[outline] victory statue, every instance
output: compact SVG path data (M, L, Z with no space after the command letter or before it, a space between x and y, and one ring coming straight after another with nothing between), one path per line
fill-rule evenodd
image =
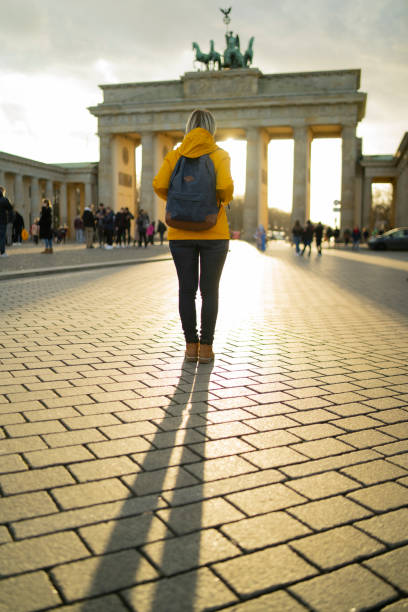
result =
M222 57L214 48L214 41L210 40L210 50L207 54L202 52L199 46L196 42L191 43L195 52L195 61L205 64L207 70L212 69L212 70L248 68L252 64L253 56L253 49L254 37L251 37L247 49L243 55L240 49L240 40L238 34L234 36L233 32L228 30L231 19L229 15L232 7L225 9L220 9L224 16L223 20L226 25L226 32L225 36L226 42L226 48Z

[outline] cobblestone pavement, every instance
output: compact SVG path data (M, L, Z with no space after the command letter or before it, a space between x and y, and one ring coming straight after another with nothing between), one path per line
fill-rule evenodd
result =
M288 247L272 245L264 256L245 243L233 243L223 276L215 364L199 365L183 363L184 346L177 314L177 292L174 268L170 260L115 269L6 281L0 285L0 551L0 611L21 612L55 609L67 612L176 612L223 609L229 612L407 610L408 571L408 259L364 253L325 252L322 258L296 258Z

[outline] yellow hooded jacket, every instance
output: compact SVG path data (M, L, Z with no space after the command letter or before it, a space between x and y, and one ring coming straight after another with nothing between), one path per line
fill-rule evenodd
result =
M159 171L153 181L153 188L157 195L167 201L168 188L171 176L179 158L183 156L191 158L195 158L205 154L209 155L213 162L216 175L216 188L217 198L221 204L216 225L208 230L200 231L189 231L168 227L168 240L202 240L229 239L230 237L225 207L231 201L234 187L230 171L230 158L227 152L217 146L212 135L206 130L202 128L195 128L186 134L181 145L176 150L172 150L167 154Z

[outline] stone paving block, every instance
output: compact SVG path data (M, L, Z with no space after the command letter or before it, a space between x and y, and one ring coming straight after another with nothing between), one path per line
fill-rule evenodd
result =
M212 609L217 609L237 600L236 596L228 589L226 585L207 568L201 568L196 571L188 572L181 575L162 579L158 582L152 582L124 591L124 596L131 609L140 612L150 612L154 610L162 610L168 612L179 612L184 609L193 612L199 612L208 608L209 601Z
M186 470L193 475L199 480L206 482L213 480L235 476L246 473L256 471L256 467L241 457L233 456L228 457L223 457L212 459L208 459L203 462L199 462L186 466Z
M184 429L186 430L175 431L144 435L144 438L150 442L155 448L162 449L183 445L188 445L202 442L206 439L204 433L201 433L193 429ZM213 427L220 427L219 424Z
M354 526L371 535L381 541L389 545L394 546L400 545L408 542L408 508L402 508L395 511L390 511L372 518L356 522Z
M138 452L145 451L151 448L151 444L139 435L131 438L125 438L116 440L99 442L88 444L88 448L99 458L111 457Z
M91 428L97 428L105 426L122 424L121 421L115 416L111 414L99 414L101 415L83 416L79 416L71 418L63 418L62 421L66 427L70 430L75 430Z
M53 606L58 606L62 601L56 589L45 572L40 571L27 574L2 580L1 585L1 598L0 603L2 611L19 612L33 612Z
M408 420L408 410L404 409L396 408L391 408L383 410L378 410L375 414L375 418L389 424L401 422Z
M100 441L105 441L106 437L96 429L91 429L81 430L69 432L69 431L62 433L47 434L43 436L48 445L52 448L77 445ZM30 451L35 449L26 449Z
M200 531L182 536L148 544L143 547L144 552L160 570L166 577L177 573L195 568L238 555L240 552L238 548L218 532L214 529L205 529Z
M237 438L230 438L195 444L192 444L188 447L195 453L196 453L202 457L209 459L237 454L252 450L254 449L243 439Z
M291 414L291 419L295 420L299 423L306 425L311 425L317 423L323 423L327 421L333 420L337 418L336 414L324 409L312 409L305 411L301 411Z
M173 534L167 529L166 525L151 513L146 513L139 516L120 519L80 528L79 532L82 538L94 554L99 554L132 548L145 544L166 538L173 537Z
M82 404L89 404L91 400L90 396L86 395L75 395L77 396L65 397L60 397L53 399L42 399L43 404L48 408L52 409L64 407L68 407L79 406Z
M75 483L74 479L64 467L60 466L41 469L31 470L19 473L7 474L0 476L0 486L4 494L7 495L52 488Z
M8 522L24 518L38 516L53 513L57 508L57 506L47 493L43 491L26 494L15 495L8 497L0 498L0 520L3 522Z
M389 461L383 460L376 460L366 463L360 464L356 466L344 468L341 471L346 474L364 484L369 485L395 479L401 476L408 475L408 471L398 467Z
M124 423L129 423L139 421L160 420L166 417L166 412L159 408L148 408L146 409L130 410L126 410L122 412L115 412L115 416Z
M28 469L27 465L19 455L15 454L0 456L0 474L7 473L23 471Z
M93 481L128 474L134 474L140 472L140 468L137 464L127 457L115 457L111 458L101 459L80 463L70 464L69 469L79 482Z
M369 450L364 450L360 451L356 451L335 456L315 460L311 460L300 464L281 467L281 471L293 478L297 478L302 476L306 476L321 472L337 469L346 466L357 464L365 461L374 460L380 457L379 453Z
M403 454L392 456L391 455L388 459L389 462L391 462L396 465L400 466L405 469L408 469L408 453L401 453Z
M180 505L223 495L230 493L246 490L250 490L259 487L282 481L285 477L277 470L270 469L250 473L241 476L237 476L210 482L209 483L199 484L175 490L174 492L164 492L162 496L172 506Z
M243 454L243 458L260 468L264 469L267 468L285 466L290 464L302 462L307 460L307 457L288 447L279 447L275 448L269 448L250 452Z
M310 529L284 512L274 512L222 525L221 531L241 547L244 551L249 552L269 546L279 544L310 533Z
M54 420L60 419L68 417L74 417L81 416L79 412L75 408L71 407L65 407L61 408L29 411L23 415L31 422Z
M380 428L380 431L386 434L394 437L400 439L408 439L408 420L407 422L394 424L383 427Z
M394 509L408 504L408 489L394 482L387 482L362 489L348 494L348 496L371 510L378 512Z
M321 397L309 397L301 399L291 399L286 401L285 403L290 406L298 410L308 410L328 407L330 410L333 405L330 401Z
M367 396L363 390L359 390L359 393L353 392L354 391L349 392L339 393L333 393L329 395L325 395L322 393L323 397L333 403L338 405L342 404L351 403L362 401L368 397L372 396Z
M214 498L197 503L189 504L173 508L159 510L157 514L170 528L176 535L181 535L207 528L214 527L242 519L246 516L222 498Z
M408 573L406 569L408 566L408 546L405 546L378 556L365 562L364 565L372 570L378 575L382 577L405 593L408 593Z
M337 426L342 428L348 431L356 431L360 430L373 428L382 425L381 421L371 416L360 415L358 416L354 416L347 418L343 418L339 419L334 422Z
M174 488L183 487L194 484L198 482L196 478L181 467L166 467L168 468L147 472L141 472L132 476L123 476L122 481L126 483L129 488L137 495L142 495L169 490Z
M87 525L91 525L129 516L138 515L166 506L165 502L157 495L140 498L129 498L124 501L111 502L93 505L91 499L89 507L59 512L42 517L18 521L12 524L13 531L17 539L22 539L29 537L73 529Z
M157 426L149 422L143 421L142 422L138 421L139 422L118 425L106 426L100 428L100 431L109 439L116 439L130 437L141 436L141 435L154 433L158 430Z
M301 554L305 558L315 565L322 569L327 570L333 569L379 553L384 550L384 546L376 540L357 530L350 526L343 526L297 540L290 542L290 546Z
M313 500L340 494L348 492L360 487L360 484L334 471L329 471L321 474L310 476L289 481L287 485L302 495Z
M195 414L191 413L191 414L182 415L178 416L166 416L160 419L154 419L154 425L157 425L160 430L165 431L177 431L190 428L202 427L206 425L206 420L203 415L199 414Z
M289 584L315 575L318 571L298 556L285 545L281 545L248 554L214 565L215 570L229 586L245 598L259 594L266 590Z
M291 448L296 451L312 459L316 459L335 455L354 450L352 446L341 441L337 438L323 438L321 439L294 444Z
M143 582L157 578L159 573L135 550L126 550L63 565L53 569L51 573L66 599L70 601L116 591Z
M69 561L83 558L89 556L89 552L82 543L78 536L73 532L64 532L6 544L2 546L2 556L0 556L0 572L2 576L9 576L15 574L19 574Z
M248 425L258 431L268 431L276 429L283 429L296 426L298 424L291 419L282 415L277 416L273 416L260 418L255 418L245 421L245 424Z
M0 414L0 426L8 425L13 424L24 423L26 422L22 414L18 413L7 413L5 414Z
M63 509L69 509L78 508L86 506L120 499L124 499L130 496L130 492L128 488L123 485L118 479L107 479L105 480L89 483L68 486L55 489L52 492L53 496Z
M344 433L344 430L332 424L324 423L319 423L301 426L293 427L290 431L294 434L300 438L307 441L325 438L338 435Z
M258 403L249 397L233 397L235 398L219 399L211 399L209 403L211 407L212 406L220 410L227 409L231 409L244 408L258 405L256 404Z
M247 424L242 423L238 422L232 422L230 423L225 423L210 425L206 427L198 427L197 430L212 440L224 438L240 436L246 434L254 433L255 430Z
M155 407L164 407L168 406L172 403L171 399L165 396L160 396L156 397L149 397L134 399L128 399L123 402L131 409L138 409Z
M355 447L356 448L365 448L372 447L394 441L396 440L390 436L383 433L376 429L368 429L343 435L338 437L337 439Z
M76 446L64 447L39 451L35 451L24 453L24 457L31 467L36 468L49 466L53 465L64 464L80 461L92 460L94 457L84 446L78 445Z
M253 418L254 415L248 411L241 409L232 409L230 410L217 410L209 412L206 416L208 422L215 424L220 423L232 421L241 421Z
M66 428L58 420L54 420L50 421L42 421L33 423L29 423L10 425L6 426L5 429L9 437L13 438L38 435L59 432L65 432Z
M150 471L168 467L187 464L197 462L201 460L199 456L192 452L186 446L177 446L173 449L153 450L146 452L133 454L131 457L144 471Z
M283 589L275 592L266 594L244 602L225 608L226 612L269 612L273 611L286 612L305 612L307 609L287 593Z
M230 494L225 498L250 517L262 513L289 508L307 501L307 499L282 484L278 483L259 487L257 488Z
M0 440L0 456L9 454L20 453L32 450L45 449L48 447L39 436L30 436L22 438L14 439L10 438Z
M299 597L309 608L321 612L349 612L353 610L369 610L392 601L397 595L396 591L385 582L357 564L348 566L290 587L290 592Z
M371 512L361 506L342 496L336 496L317 501L313 501L298 507L291 507L289 513L314 529L321 530L349 523L360 518L371 516Z
M395 455L395 457L399 453L404 453L404 451L408 451L408 440L402 440L404 441L395 442L375 447L373 450L383 455L388 457L394 462L394 456L392 459L390 458ZM404 467L406 466L401 466Z
M301 440L294 435L284 430L274 430L260 433L246 435L242 437L242 440L252 445L258 449L265 449L280 446L284 446L295 443Z
M89 403L83 405L77 406L76 409L79 415L88 416L96 414L115 413L119 413L129 411L129 406L123 402L117 401L111 402Z
M332 413L337 415L340 417L347 418L364 414L371 413L375 414L375 409L367 405L367 402L361 403L352 402L344 404L330 406L329 409Z
M408 608L408 599L403 599L398 601L383 608L382 607L382 612L407 612Z

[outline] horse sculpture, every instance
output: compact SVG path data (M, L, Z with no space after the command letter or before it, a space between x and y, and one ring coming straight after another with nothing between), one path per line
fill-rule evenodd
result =
M253 46L254 38L252 35L249 42L248 47L244 55L244 65L245 67L249 67L252 63L253 57Z
M193 49L196 52L195 61L197 61L205 64L207 71L209 68L210 54L206 54L202 52L199 46L196 42L193 42L192 45Z
M216 65L217 65L219 71L222 67L221 55L214 49L214 41L210 39L210 43L209 62L213 63L212 64L214 70Z

